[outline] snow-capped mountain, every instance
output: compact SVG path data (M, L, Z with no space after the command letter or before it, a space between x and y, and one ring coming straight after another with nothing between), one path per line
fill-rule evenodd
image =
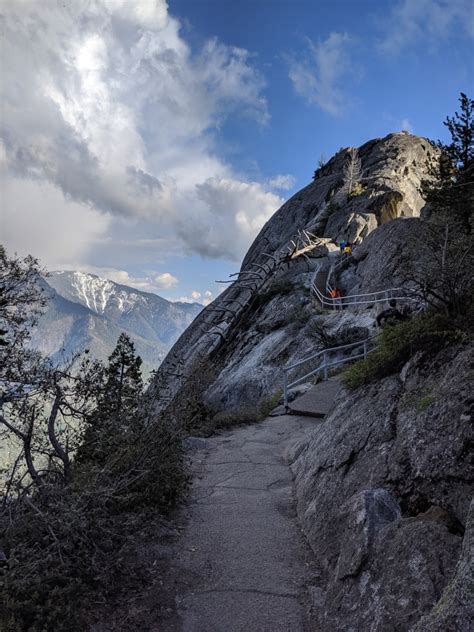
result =
M44 280L44 286L50 299L46 310L33 337L33 345L54 359L58 359L64 353L68 354L88 348L98 359L106 359L112 351L121 332L125 331L135 343L137 352L143 359L146 372L158 366L169 349L203 307L198 304L171 302L155 294L137 290L91 274L75 271L51 272Z

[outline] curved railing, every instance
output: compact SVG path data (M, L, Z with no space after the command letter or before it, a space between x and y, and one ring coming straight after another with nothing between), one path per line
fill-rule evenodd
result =
M343 255L339 256L337 261L332 263L329 270L326 285L326 290L328 294L332 291L333 287L331 281L333 276L337 269L341 268L345 263L353 259L353 254Z
M370 305L378 303L382 303L392 299L404 301L418 301L418 297L411 295L410 291L405 288L390 288L369 293L348 295L340 298L332 298L323 294L316 284L316 277L322 270L322 263L317 266L311 281L311 289L318 300L323 306L333 310L342 309L346 307L362 305ZM329 293L332 289L330 282L330 278L338 266L342 265L346 260L331 265L326 282L326 291Z

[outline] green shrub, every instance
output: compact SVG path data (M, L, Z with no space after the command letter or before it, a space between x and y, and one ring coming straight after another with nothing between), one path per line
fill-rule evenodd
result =
M401 403L401 409L414 409L418 413L424 412L436 399L435 395L432 393L431 389L421 388L415 388L405 395Z
M280 389L270 396L266 397L261 400L259 404L258 419L261 420L265 419L278 405L281 398L284 392Z
M434 396L430 395L425 395L427 396L422 397L417 401L415 405L416 411L417 413L421 413L425 411L434 401L436 401Z
M213 431L226 429L235 426L255 423L257 420L257 416L255 411L250 409L240 409L236 410L221 411L214 415L209 425L209 430L212 426Z
M343 379L346 386L353 389L381 378L398 372L409 359L417 352L435 353L448 344L466 339L468 335L456 322L442 314L428 311L426 314L414 316L409 320L396 324L386 325L377 341L377 347L366 359L355 363L343 372Z
M40 632L52 630L56 632L77 632L87 629L91 603L110 603L129 586L135 591L146 583L147 578L139 575L147 572L138 564L134 551L148 537L156 537L152 527L160 516L169 512L176 503L187 483L188 477L184 465L181 436L172 420L161 420L147 426L137 421L136 431L123 436L115 442L113 451L102 466L88 462L76 464L71 486L51 485L47 488L47 504L43 504L35 496L17 501L0 514L0 536L5 545L9 563L3 575L2 593L4 605L0 614L0 629L10 632Z

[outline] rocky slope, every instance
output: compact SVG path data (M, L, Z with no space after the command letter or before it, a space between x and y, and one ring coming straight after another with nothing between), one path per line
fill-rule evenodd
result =
M354 630L380 631L411 630L420 621L419 630L468 630L474 595L472 583L462 579L455 609L446 618L446 627L431 627L419 620L439 602L431 616L446 606L440 599L454 576L457 562L461 553L474 481L474 464L472 459L474 403L472 399L474 346L467 344L446 349L433 356L428 352L414 356L397 375L385 379L369 387L341 395L339 403L306 443L294 446L289 456L295 475L300 521L318 560L320 577L312 592L318 624L325 631ZM473 540L469 528L465 545Z
M106 359L113 350L121 332L125 331L135 343L137 351L144 361L144 368L147 373L157 367L172 345L203 307L197 304L173 303L155 294L143 292L90 274L68 271L51 273L44 281L45 290L50 300L32 339L32 345L57 361L63 353L68 354L88 348L98 359Z
M402 630L464 632L472 629L474 593L472 578L473 513L469 506L473 491L473 346L468 344L415 355L400 373L353 392L342 393L337 406L322 424L317 424L310 440L292 447L288 456L295 474L299 519L320 567L310 589L317 630L388 632ZM400 286L409 267L421 265L419 247L426 230L420 186L438 152L426 139L404 134L395 134L369 142L359 149L364 176L356 190L342 203L336 203L349 150L342 150L318 172L315 181L291 198L267 223L245 257L238 280L198 316L169 352L148 392L152 412L190 398L216 410L236 411L245 408L255 410L261 399L281 389L281 367L329 345L369 334L380 306L324 313L310 295L309 282L317 264L328 266L337 241L345 239L357 244L353 255L340 270L337 281L345 296ZM298 232L305 229L319 236L319 245L304 257L290 258Z
M349 150L341 150L319 171L315 180L285 203L263 228L245 257L238 282L234 283L203 311L168 354L151 390L151 396L157 407L165 405L184 388L189 389L194 374L193 386L212 407L219 409L248 408L281 388L281 366L320 347L319 331L322 319L337 340L339 330L343 338L373 324L374 313L352 316L321 318L312 302L308 287L316 262L327 260L327 255L337 250L336 242L343 239L359 245L355 251L357 257L365 239L378 227L385 229L393 219L419 217L424 205L420 192L420 181L428 176L430 165L439 152L426 139L400 133L368 142L358 150L363 169L359 188L342 203L333 203L343 183L344 167L347 163ZM319 236L321 246L308 253L310 257L287 261L292 238L303 229ZM374 282L380 290L392 283L391 270L380 266L380 260L371 264L380 269ZM383 248L388 249L386 259L395 254L393 237L382 231ZM398 219L396 244L403 243L409 232ZM357 287L357 274L344 289L347 294Z
M331 201L342 185L344 166L348 158L348 149L342 149L323 167L318 170L316 179L285 203L266 224L252 245L243 262L243 268L247 267L251 262L262 258L262 251L273 252L287 242L298 229L306 229L320 236L335 241L345 240L354 243L359 243L376 227L399 217L419 217L425 203L420 191L420 183L427 175L427 168L438 155L437 149L426 139L403 133L389 135L382 139L371 140L357 150L362 164L361 193L351 197L337 209L332 206Z

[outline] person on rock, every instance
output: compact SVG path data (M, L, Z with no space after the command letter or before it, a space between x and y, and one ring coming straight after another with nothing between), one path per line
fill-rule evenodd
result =
M352 252L352 247L350 243L346 243L343 250L343 254L347 256L350 256Z
M335 309L342 308L342 300L341 302L342 295L340 291L337 287L334 287L330 292L330 296L333 300L333 305Z
M344 252L344 248L346 247L347 243L346 241L341 241L339 244L340 249L340 253L343 254Z

